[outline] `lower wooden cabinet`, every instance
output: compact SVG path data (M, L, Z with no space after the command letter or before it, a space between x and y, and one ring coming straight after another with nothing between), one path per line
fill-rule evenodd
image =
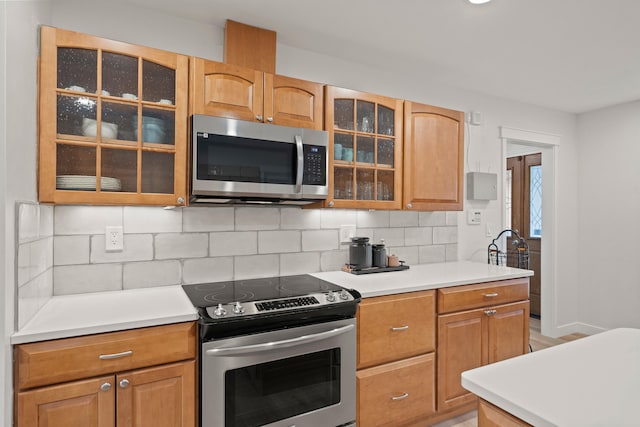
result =
M478 427L531 427L531 425L493 405L481 399L480 398L478 406Z
M434 353L427 354L358 371L357 378L358 402L357 425L363 427L400 426L408 424L415 420L425 418L435 413L435 358Z
M67 427L71 426L120 427L196 427L196 412L195 323L186 323L19 345L15 348L16 368L16 402L15 425L19 427ZM79 378L82 372L87 378ZM148 361L148 367L143 364L144 360ZM46 375L47 368L52 375Z

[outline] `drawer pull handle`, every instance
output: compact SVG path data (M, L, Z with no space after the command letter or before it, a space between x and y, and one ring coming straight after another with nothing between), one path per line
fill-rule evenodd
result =
M130 356L134 353L132 350L128 350L130 351L120 352L122 353L109 354L99 355L99 359L102 360L106 360L115 359L123 357Z
M498 293L490 293L486 294L482 294L486 297L493 298L498 296Z
M410 329L408 325L405 325L401 327L394 327L390 328L392 332L393 331L402 331Z
M484 311L487 316L496 314L497 312L497 310L493 309L489 309Z
M396 401L403 400L409 397L409 394L406 392L399 396L392 396L391 399L392 401Z

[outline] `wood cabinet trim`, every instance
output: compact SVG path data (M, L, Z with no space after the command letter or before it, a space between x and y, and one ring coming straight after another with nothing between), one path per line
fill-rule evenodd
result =
M437 310L439 314L448 313L482 307L488 307L515 301L527 300L529 289L529 277L506 280L442 288L438 290L438 301Z

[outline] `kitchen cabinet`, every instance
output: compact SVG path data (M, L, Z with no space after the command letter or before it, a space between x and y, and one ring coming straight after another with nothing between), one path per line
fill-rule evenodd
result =
M435 291L431 290L364 299L359 307L357 317L357 424L362 427L379 426L397 426L408 425L417 420L426 418L435 413Z
M403 209L435 211L441 210L454 211L463 209L464 112L405 101L404 108L404 168Z
M526 353L529 349L529 305L528 296L529 278L509 280L438 289L438 314L437 318L438 338L437 358L438 372L438 411L451 409L476 401L476 397L461 386L461 372Z
M402 129L403 101L387 97L330 86L325 86L325 128L329 133L330 148L329 165L329 196L322 207L386 209L400 209L402 199L402 158L403 136Z
M172 205L184 205L186 200L188 57L173 53L49 27L42 27L39 81L39 201L54 203Z
M17 345L15 349L16 426L23 427L41 426L58 427L73 425L94 426L132 426L159 425L193 427L196 423L195 398L196 382L195 357L196 351L195 322L188 322L133 330Z
M190 75L190 113L225 117L250 121L256 121L281 125L321 130L323 125L322 117L323 101L323 85L321 84L259 71L244 67L192 57Z
M482 399L479 399L478 408L478 427L531 427L531 425L519 419L497 407Z

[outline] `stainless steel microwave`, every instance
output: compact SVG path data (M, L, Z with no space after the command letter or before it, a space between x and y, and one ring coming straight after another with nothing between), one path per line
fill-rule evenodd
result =
M221 203L304 204L328 198L328 191L328 132L201 115L193 115L191 119L191 205L202 203Z

